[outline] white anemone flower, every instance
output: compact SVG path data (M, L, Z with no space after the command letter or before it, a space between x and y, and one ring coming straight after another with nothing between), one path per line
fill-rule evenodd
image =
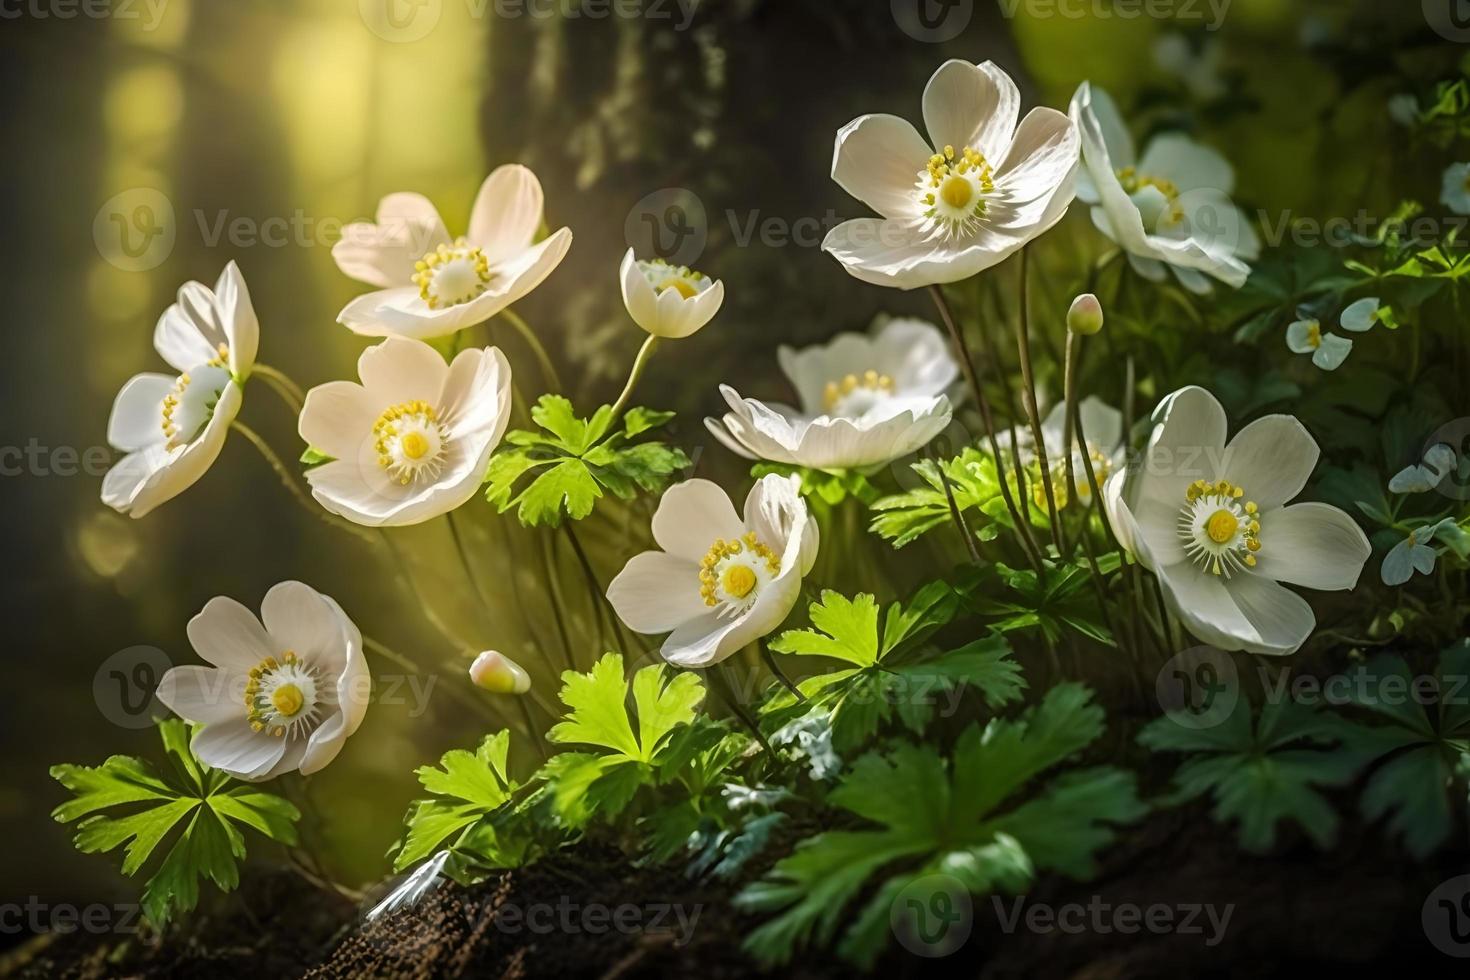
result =
M1440 202L1452 212L1462 215L1470 215L1470 163L1454 163L1445 170L1442 177L1442 191Z
M544 198L539 179L523 165L505 165L493 171L481 186L470 216L467 235L453 239L432 202L417 193L396 193L381 199L375 224L349 224L331 252L342 273L381 289L353 299L340 313L338 321L357 333L370 336L402 336L426 340L446 336L491 318L538 287L561 262L571 245L572 233L565 227L533 245L542 221Z
M631 247L624 257L620 271L623 298L629 315L641 329L654 336L669 339L681 339L692 335L708 323L720 309L724 298L724 284L686 267L674 266L660 259L639 261Z
M1086 441L1085 449L1099 485L1103 485L1123 463L1126 455L1122 413L1095 396L1087 396L1078 405ZM1065 478L1066 403L1062 402L1052 408L1041 425L1054 486L1061 487ZM1072 448L1075 490L1078 500L1085 505L1090 504L1092 495L1081 448ZM1029 425L1017 424L1016 443L1024 465L1036 462L1038 457ZM1038 506L1044 508L1047 503L1038 468L1030 472L1032 494ZM1006 431L999 434L999 441L1009 450L1011 433ZM1058 505L1065 500L1064 494L1058 492ZM1077 434L1075 429L1072 434L1075 441Z
M847 220L829 233L822 245L856 278L873 284L908 289L963 280L1000 262L1055 225L1073 199L1079 149L1078 132L1065 115L1050 108L1034 108L1017 124L1021 99L1014 81L994 63L974 64L952 59L936 70L923 93L922 106L928 141L906 120L887 114L864 115L844 126L836 136L832 178L883 217Z
M306 472L314 497L328 510L361 525L376 527L413 525L446 513L468 501L482 484L490 456L507 427L511 396L511 369L499 348L465 350L448 365L432 347L420 341L391 338L363 352L357 366L362 385L344 381L330 382L309 391L298 425L303 440L333 460Z
M156 693L160 701L186 721L204 726L193 736L191 750L204 763L247 781L265 780L296 769L307 776L330 764L364 719L370 693L370 679L359 630L332 599L299 582L287 581L272 587L263 600L259 619L243 605L224 596L213 599L188 623L187 634L195 651L213 666L177 666L166 672Z
M1288 503L1302 491L1319 458L1319 447L1299 421L1288 415L1265 416L1246 426L1227 444L1227 419L1218 401L1201 387L1187 387L1166 398L1157 411L1147 451L1135 464L1114 475L1104 488L1105 507L1119 542L1158 577L1169 606L1197 638L1221 649L1283 656L1297 651L1316 627L1311 605L1280 582L1322 590L1354 589L1372 548L1360 527L1342 510L1320 502Z
M1295 321L1288 326L1286 337L1287 346L1293 353L1310 354L1314 365L1324 371L1334 371L1346 360L1353 346L1353 341L1330 331L1323 332L1320 321L1314 318L1306 318Z
M1077 198L1092 206L1093 225L1125 251L1134 270L1152 282L1163 281L1167 267L1190 292L1210 293L1210 276L1236 288L1243 284L1251 271L1248 263L1259 256L1260 242L1248 219L1231 201L1235 173L1220 154L1175 131L1156 136L1140 158L1128 129L1108 93L1083 82L1072 100L1071 115L1081 134L1083 169L1078 181Z
M951 421L952 407L945 393L955 381L959 371L943 333L933 325L918 319L893 319L869 334L843 333L827 344L797 350L783 345L778 352L779 363L798 394L800 409L743 397L727 385L720 388L731 410L722 420L706 419L707 428L726 446L743 457L820 469L846 469L878 465L916 452L943 431Z
M255 365L260 327L241 273L234 262L228 263L212 289L192 280L180 288L176 303L168 308L158 322L154 337L155 350L178 374L143 373L130 379L117 395L108 426L108 443L128 454L106 474L100 494L104 504L138 519L190 487L201 478L219 456L230 426L241 408L244 383Z
M698 668L716 664L779 627L800 597L802 577L810 571L818 551L818 528L800 494L800 478L769 475L759 479L748 495L742 518L719 485L697 478L673 486L663 495L652 521L652 534L660 550L635 555L612 582L606 595L625 625L641 634L670 633L660 649L665 659L676 666Z

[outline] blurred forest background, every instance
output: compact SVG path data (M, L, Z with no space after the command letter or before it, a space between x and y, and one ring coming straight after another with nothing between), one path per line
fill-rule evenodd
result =
M151 347L152 325L185 279L212 282L229 259L240 262L262 324L261 358L307 385L350 376L365 341L333 323L338 309L362 288L337 272L329 248L342 224L370 217L382 194L415 189L435 200L452 230L461 231L478 184L495 164L521 160L541 176L550 227L569 225L577 236L567 261L519 310L538 330L582 410L614 397L641 338L622 312L616 265L630 242L649 252L648 230L679 216L673 256L726 281L729 299L716 324L655 358L639 400L681 413L672 440L699 457L698 470L738 489L744 468L704 435L701 418L719 409L718 382L785 401L774 349L865 327L878 311L930 313L924 299L857 284L819 250L814 223L865 213L828 178L834 131L859 113L893 112L918 121L923 83L945 58L996 59L1021 82L1025 104L1065 108L1078 82L1091 78L1127 105L1165 95L1184 107L1206 102L1157 57L1160 38L1178 33L1219 63L1209 111L1176 116L1235 163L1238 202L1254 214L1330 217L1354 201L1382 216L1397 202L1376 195L1375 172L1394 161L1399 131L1382 109L1390 90L1356 84L1363 64L1390 58L1429 31L1416 3L1234 0L1223 7L1179 2L1174 21L1138 16L1136 2L958 2L938 32L903 14L905 0L648 0L646 17L594 19L529 14L567 5L377 0L114 0L109 17L57 16L69 4L30 0L5 7L0 57L7 92L0 171L5 329L0 446L34 448L22 474L0 477L5 552L3 701L0 705L0 901L96 902L133 894L106 861L76 853L47 814L63 795L45 772L52 763L155 751L136 689L157 673L156 649L172 663L194 662L183 626L212 595L228 594L253 607L275 581L296 577L336 597L364 630L432 666L464 654L435 637L380 555L303 513L245 441L233 436L214 470L182 497L137 523L101 507L97 466L113 395L132 373L162 368ZM423 701L404 685L398 705L380 704L312 792L335 813L329 857L346 881L376 878L415 786L413 767L470 741L474 714L436 691ZM549 627L535 607L502 595L493 624L450 598L455 579L443 522L405 533L430 599L476 647L498 647L549 678ZM490 582L536 573L529 549L482 505L474 509L476 555ZM1080 208L1044 241L1043 261L1073 277L1103 245ZM242 417L289 457L300 452L293 419L265 386L251 386ZM605 582L647 529L644 511L601 522L606 538L588 543ZM1381 46L1323 60L1306 53L1353 17L1382 17ZM512 334L495 329L526 389L538 390L534 362ZM768 217L807 231L798 242L747 234ZM65 446L95 470L67 476ZM464 686L463 671L444 669L437 683Z

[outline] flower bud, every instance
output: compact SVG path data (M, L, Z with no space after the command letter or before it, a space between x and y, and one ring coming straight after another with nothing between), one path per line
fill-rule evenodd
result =
M503 655L495 651L486 651L479 654L468 670L473 683L484 690L498 694L523 694L529 691L531 684L529 675L522 667Z
M1086 336L1094 335L1102 329L1104 322L1103 310L1097 297L1089 292L1075 297L1067 315L1067 329L1073 333Z

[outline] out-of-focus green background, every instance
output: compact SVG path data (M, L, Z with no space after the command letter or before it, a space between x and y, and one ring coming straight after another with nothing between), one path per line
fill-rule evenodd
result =
M452 231L462 231L478 184L493 165L520 159L536 169L547 189L547 222L577 235L569 259L521 309L552 351L581 408L612 398L641 337L621 314L616 266L651 192L684 187L704 206L708 239L697 265L725 281L731 300L714 326L659 353L639 398L682 413L675 439L739 494L742 468L704 435L698 419L718 409L717 381L784 400L774 348L864 327L879 310L927 312L919 300L853 282L811 242L742 244L732 229L747 222L864 214L827 177L834 131L858 113L889 111L917 120L926 78L946 57L995 58L1020 80L1027 103L1065 108L1077 83L1090 77L1128 105L1140 91L1185 91L1153 64L1153 41L1168 30L1223 42L1231 96L1249 108L1231 114L1179 116L1237 165L1237 200L1249 209L1322 215L1344 196L1375 203L1370 164L1397 137L1378 89L1343 90L1340 74L1304 55L1303 38L1331 29L1351 4L1232 0L1213 34L1208 4L1178 2L1175 22L1123 14L1138 4L960 2L964 29L941 43L904 32L887 0L732 0L700 4L686 30L677 4L661 4L669 19L511 16L493 2L393 0L394 21L381 0L113 0L108 17L87 16L65 0L26 0L0 20L0 69L8 83L1 160L4 344L0 446L33 448L23 474L3 476L5 679L0 688L0 900L92 901L133 894L109 858L77 855L47 813L63 797L47 766L155 750L152 732L129 725L125 689L151 677L130 647L156 647L173 663L193 662L183 625L214 594L255 605L274 582L296 577L338 598L365 631L432 666L451 655L396 586L382 556L303 513L244 441L235 437L200 484L140 522L113 514L98 503L99 474L64 475L56 447L102 448L112 398L130 374L164 368L151 349L152 326L183 280L212 281L229 259L240 262L262 324L261 358L308 385L350 376L364 342L333 322L338 309L362 288L337 272L329 252L342 223L369 218L384 193L417 189L437 202ZM348 881L377 877L414 788L412 768L478 739L476 717L440 691L423 700L403 688L399 704L377 704L338 760L313 783L313 796L330 821L331 860ZM478 645L513 651L545 679L547 624L503 589L491 624L456 597L452 554L440 523L405 533L433 603ZM539 589L525 538L514 551L484 504L476 505L474 546L488 581ZM300 452L293 420L267 387L251 385L242 416L290 459ZM644 507L587 530L605 582L647 522ZM1048 238L1055 261L1095 254L1102 245L1079 210ZM509 334L500 334L524 388L536 390L535 364ZM118 259L123 228L142 254ZM436 683L465 686L462 674L444 670ZM143 231L171 227L171 248Z

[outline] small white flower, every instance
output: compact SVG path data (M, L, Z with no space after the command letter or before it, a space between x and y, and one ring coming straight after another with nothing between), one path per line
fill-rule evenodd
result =
M821 469L857 468L881 464L917 451L946 428L953 412L945 392L955 381L959 371L943 333L931 324L915 319L893 319L871 334L843 333L827 344L797 350L784 346L778 350L779 363L798 394L800 409L739 396L729 385L720 389L731 409L721 420L706 419L707 427L724 445L743 457Z
M1431 546L1442 530L1447 530L1456 526L1454 518L1448 517L1437 523L1411 530L1407 537L1398 543L1386 554L1380 569L1380 577L1385 585L1397 586L1408 582L1416 571L1424 575L1432 574L1437 563L1438 551Z
M1437 443L1424 452L1421 464L1413 464L1398 472L1389 482L1389 491L1395 493L1423 493L1434 489L1456 468L1457 454L1449 444Z
M1451 165L1444 171L1442 181L1442 191L1440 202L1456 214L1470 215L1470 163L1456 163Z
M1383 311L1378 297L1367 297L1353 303L1343 310L1339 321L1342 328L1354 332L1367 332L1380 321Z
M1035 108L1017 125L1021 97L1012 79L994 63L973 64L953 59L936 70L923 93L923 116L930 140L926 141L908 121L891 115L865 115L854 120L837 133L832 174L836 182L883 217L849 220L830 231L822 245L855 277L868 283L905 289L964 280L1003 260L1059 221L1073 198L1079 136L1065 115L1049 108Z
M521 666L499 652L493 651L485 651L479 654L469 669L469 676L475 685L491 693L504 694L524 694L530 690L531 682L529 675Z
M489 319L539 286L560 263L570 246L573 234L565 227L533 245L542 221L544 199L541 184L530 170L517 164L497 168L483 183L473 207L466 237L452 238L433 204L420 194L400 192L381 199L375 224L349 224L331 254L344 274L381 289L356 298L341 311L338 321L357 333L372 336L402 336L426 340L447 335Z
M1322 503L1287 504L1301 492L1318 460L1318 446L1298 420L1285 414L1264 417L1243 428L1227 445L1227 419L1218 401L1206 390L1193 386L1172 394L1160 406L1147 450L1138 463L1113 476L1104 488L1105 508L1120 542L1158 577L1169 605L1196 637L1221 649L1282 656L1299 650L1316 625L1309 603L1280 584L1284 582L1321 590L1353 589L1371 550L1363 530L1342 510Z
M1353 346L1353 341L1331 332L1324 333L1317 318L1308 318L1295 321L1288 326L1286 340L1288 348L1295 353L1311 354L1314 365L1325 371L1334 371L1345 361Z
M1388 114L1395 123L1407 128L1415 125L1419 115L1418 97L1411 93L1400 93L1388 98Z
M213 290L195 281L180 287L177 302L166 310L155 329L154 349L178 374L145 373L133 377L117 395L108 426L108 442L128 454L107 473L101 490L102 502L137 519L194 485L218 458L231 423L240 410L244 382L254 367L259 337L259 324L244 281L234 261L227 264Z
M463 350L450 365L425 342L391 338L364 351L357 366L362 385L344 381L330 382L309 391L299 422L299 432L307 444L333 458L306 473L314 496L327 510L365 526L400 526L420 523L451 511L471 499L481 484L490 458L509 421L511 370L499 348Z
M1071 116L1081 134L1083 168L1078 180L1077 197L1092 207L1093 224L1127 253L1131 266L1142 276L1154 282L1162 281L1167 267L1190 292L1210 293L1210 276L1238 288L1251 273L1247 262L1259 256L1260 242L1248 219L1232 202L1234 171L1220 154L1175 131L1155 136L1141 157L1136 156L1135 143L1110 96L1084 81L1071 102Z
M720 309L724 298L724 287L722 281L713 281L699 272L683 267L672 266L662 260L638 261L631 247L626 254L620 270L623 297L627 311L640 328L655 336L671 339L686 338L706 325Z
M665 493L653 518L652 533L660 550L636 555L610 584L607 596L627 627L643 634L670 633L660 650L667 661L682 667L704 667L722 661L751 642L772 632L783 622L799 598L802 578L811 568L818 550L818 529L800 495L800 478L768 475L757 482L747 498L743 518L737 514L727 495L713 482L697 479L677 484Z
M246 781L259 781L297 770L308 775L328 766L361 723L368 704L370 681L359 631L334 600L301 583L288 580L273 587L263 599L260 618L238 602L225 597L214 598L188 623L187 633L194 650L213 666L180 666L169 669L156 692L160 701L185 720L204 726L193 737L191 749L202 762Z
M1079 410L1086 439L1086 449L1099 485L1103 485L1124 461L1126 455L1122 413L1093 395L1080 401ZM1066 403L1062 402L1053 407L1042 422L1042 435L1047 447L1049 467L1056 487L1062 486L1065 476L1063 448L1066 441ZM1077 499L1086 506L1091 502L1091 490L1081 450L1074 448L1072 452ZM1035 463L1038 457L1029 425L1018 425L1016 442L1023 464ZM1046 507L1045 488L1040 484L1039 468L1030 473L1032 496L1039 507ZM999 433L998 440L1008 451L1011 444L1010 432ZM1058 504L1065 497L1058 492ZM1003 454L1009 464L1008 452Z

